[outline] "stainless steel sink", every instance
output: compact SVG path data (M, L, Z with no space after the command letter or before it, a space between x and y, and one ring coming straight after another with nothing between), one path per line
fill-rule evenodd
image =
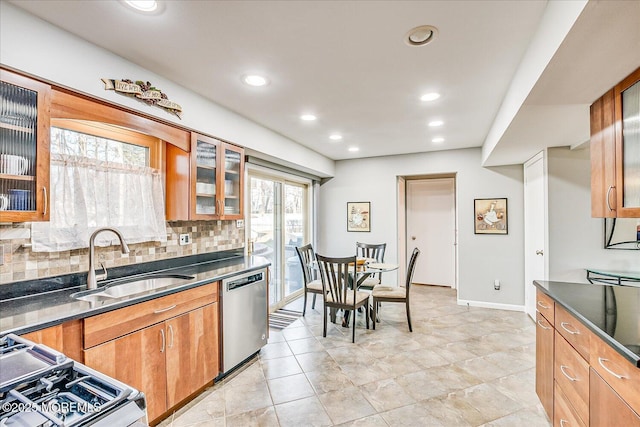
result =
M194 276L170 274L150 274L152 275L128 279L122 279L99 288L92 290L83 291L72 294L71 297L77 300L93 302L98 302L140 294L148 293L163 289L182 285L189 281L194 279Z

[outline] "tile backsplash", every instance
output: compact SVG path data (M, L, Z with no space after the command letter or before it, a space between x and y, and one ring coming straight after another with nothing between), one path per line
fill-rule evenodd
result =
M107 268L191 255L242 248L244 244L244 228L236 228L236 221L179 221L167 223L167 242L148 242L129 245L130 254L121 254L119 246L96 247L96 265L103 261ZM0 246L3 258L0 262L0 284L54 276L88 270L88 248L67 251L46 253L42 252L32 252L28 246L30 242L30 223L8 225L0 225ZM179 234L190 233L191 243L183 246L179 245Z

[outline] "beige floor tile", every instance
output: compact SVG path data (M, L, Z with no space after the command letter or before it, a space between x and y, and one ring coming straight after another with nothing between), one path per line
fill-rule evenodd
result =
M292 340L288 341L289 346L294 355L313 352L321 351L325 349L323 345L314 337L307 338Z
M303 373L285 377L273 379L267 381L271 395L274 404L278 404L313 396L315 393L311 385Z
M260 351L260 358L263 360L278 358L293 355L286 341L281 342L269 343L263 347Z
M461 404L470 406L477 410L481 416L481 420L474 418L466 420L475 425L479 421L482 423L499 418L523 409L522 403L516 401L501 393L491 384L484 383L476 386L467 388L463 390L455 392L448 396L449 400L457 401Z
M354 387L350 387L326 393L318 396L331 419L334 424L338 424L343 423L375 414L376 411L362 394L358 388Z
M382 412L394 409L400 407L416 403L415 399L410 396L393 378L379 381L366 384L360 387L361 392L369 402L378 412Z
M226 416L230 416L267 407L273 405L270 393L265 379L264 381L253 383L239 384L229 383L225 389L225 410Z
M302 369L299 365L296 358L293 356L288 356L281 358L261 360L265 379L272 379L303 373Z
M315 352L299 354L295 356L299 364L305 372L310 372L316 370L321 370L339 366L337 364L329 354L327 351L321 351L319 352Z
M231 416L226 418L226 427L278 427L279 424L274 407L268 407L242 413L242 414Z
M388 425L380 415L373 415L366 417L362 418L337 425L339 427L387 427Z
M307 398L278 405L274 406L281 427L299 427L304 426L313 427L332 426L333 424L329 416L317 396L313 396Z
M322 370L316 370L306 373L307 378L317 394L321 394L342 389L353 385L349 377L337 366Z
M406 406L389 411L380 414L389 426L398 427L416 427L420 426L437 427L446 426L442 422L432 415L430 411L420 403Z

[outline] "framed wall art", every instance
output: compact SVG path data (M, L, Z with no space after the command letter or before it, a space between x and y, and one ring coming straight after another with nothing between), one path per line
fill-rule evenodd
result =
M347 232L370 232L370 202L347 202Z
M508 234L508 223L507 198L493 198L489 199L474 199L474 234L500 234L504 235Z

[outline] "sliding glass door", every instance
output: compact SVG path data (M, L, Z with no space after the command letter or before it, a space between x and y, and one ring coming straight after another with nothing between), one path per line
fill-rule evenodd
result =
M273 311L302 294L303 284L302 274L295 248L310 243L310 182L298 177L277 173L271 173L251 169L249 173L249 205L251 209L248 221L249 248L253 248L253 254L267 257L272 263L269 291L270 306Z

